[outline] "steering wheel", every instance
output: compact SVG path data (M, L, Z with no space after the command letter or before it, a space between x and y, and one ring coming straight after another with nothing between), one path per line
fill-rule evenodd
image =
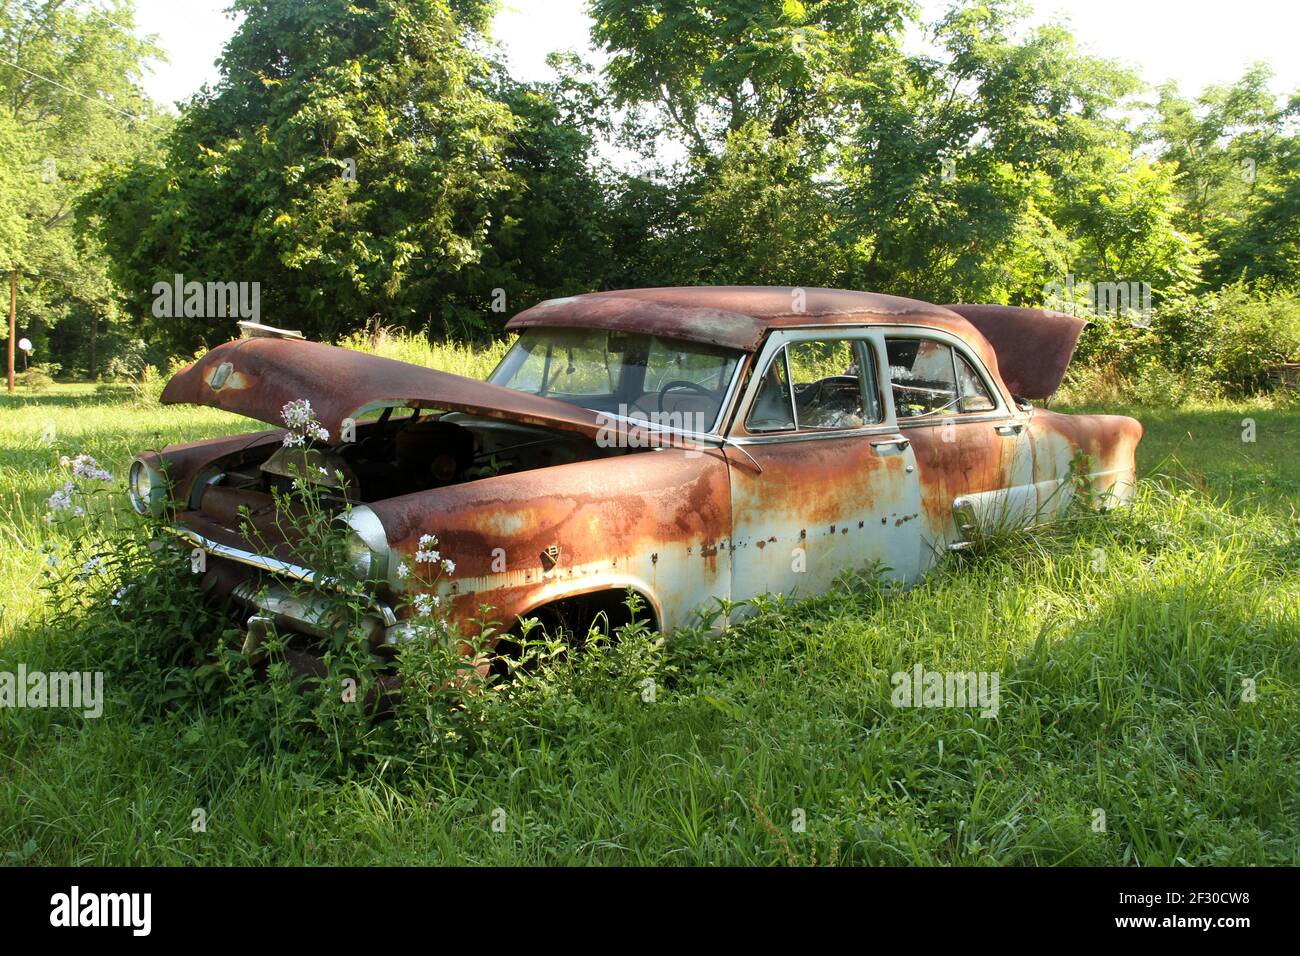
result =
M658 392L658 411L663 414L663 400L667 392L674 389L683 388L692 390L708 398L715 398L715 393L711 390L694 382L685 380L675 380L665 383Z
M801 385L796 383L795 388L795 394L805 401L820 401L823 393L835 386L857 388L858 380L855 376L833 375Z

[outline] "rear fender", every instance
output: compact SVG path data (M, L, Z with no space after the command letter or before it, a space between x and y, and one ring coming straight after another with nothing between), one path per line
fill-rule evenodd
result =
M1074 480L1083 478L1101 507L1112 507L1128 503L1136 492L1136 450L1143 433L1143 427L1136 419L1115 415L1072 415L1036 409L1027 428L1033 450L1034 478L1040 520L1060 515L1066 510L1075 493ZM1085 469L1075 476L1076 461Z

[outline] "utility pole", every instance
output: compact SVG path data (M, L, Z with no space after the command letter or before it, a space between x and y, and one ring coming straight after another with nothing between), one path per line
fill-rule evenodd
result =
M16 329L16 303L17 269L13 269L10 276L11 298L9 316L8 355L8 393L12 395L15 391L15 351Z

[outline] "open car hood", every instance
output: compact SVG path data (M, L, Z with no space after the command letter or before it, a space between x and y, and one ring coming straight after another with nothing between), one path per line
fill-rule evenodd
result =
M160 399L165 404L188 404L214 407L283 428L283 407L294 400L309 399L317 421L329 431L330 442L338 442L343 420L383 407L429 408L551 428L596 438L603 425L598 413L568 403L361 352L313 342L256 337L236 340L217 347L175 375L167 384Z

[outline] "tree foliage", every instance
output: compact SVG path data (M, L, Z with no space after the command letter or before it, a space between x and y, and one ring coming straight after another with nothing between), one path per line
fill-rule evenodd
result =
M853 89L868 87L888 74L899 54L902 28L916 8L908 0L614 0L593 0L594 37L611 55L608 72L616 103L652 102L663 110L700 159L718 152L731 136L750 126L777 138L801 134L813 147L833 139Z
M512 179L503 156L515 124L509 111L489 93L487 63L462 40L476 26L443 0L237 0L233 8L245 17L223 54L221 81L195 98L173 132L160 162L137 164L91 198L105 224L104 239L115 251L115 276L135 310L148 311L155 283L181 273L187 280L259 283L262 320L322 336L336 335L374 316L413 327L447 322L455 309L444 293L460 272L482 260L496 200ZM169 334L179 343L220 340L231 332L228 317L170 318Z
M132 8L126 2L102 9L60 0L6 0L0 7L0 208L0 264L18 278L20 326L44 355L52 342L93 373L99 357L95 353L97 334L119 319L103 252L78 236L76 201L104 172L129 159L149 152L153 138L167 122L138 88L143 62L157 51L149 40L136 37Z
M220 80L185 105L175 125L137 153L106 150L95 171L44 215L69 207L82 228L81 274L109 277L139 336L183 352L231 335L231 315L154 316L155 285L181 273L189 281L259 283L261 320L330 339L375 322L439 335L491 335L506 316L543 298L605 288L694 283L782 283L870 289L936 300L1041 304L1051 283L1147 282L1158 305L1241 281L1256 290L1294 291L1300 255L1300 97L1278 102L1267 66L1190 99L1166 85L1144 104L1141 79L1112 62L1083 52L1062 24L1032 25L1016 0L956 3L930 23L911 0L592 0L593 37L608 57L601 72L572 54L553 56L551 81L524 83L512 76L488 36L495 6L490 0L233 0L243 20L222 54ZM0 169L0 197L16 197L0 216L4 255L32 257L33 196L12 161ZM0 118L0 145L31 156L32 128L13 110ZM84 3L27 0L6 6L68 13ZM137 47L118 65L128 77L145 49Z
M1236 84L1210 87L1194 100L1185 99L1171 84L1160 87L1152 118L1145 126L1146 136L1159 148L1161 159L1176 166L1178 173L1178 195L1186 211L1187 229L1200 235L1217 254L1206 263L1205 282L1210 288L1240 279L1294 288L1300 266L1300 144L1296 125L1300 115L1300 93L1281 104L1269 89L1273 71L1263 63L1253 65Z

